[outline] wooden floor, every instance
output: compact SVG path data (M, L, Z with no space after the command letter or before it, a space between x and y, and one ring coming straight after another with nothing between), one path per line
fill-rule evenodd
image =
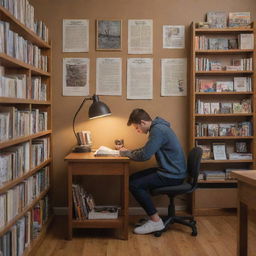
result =
M66 218L57 216L53 222L52 226L45 239L37 251L36 256L127 256L236 256L236 216L218 216L196 217L199 235L193 238L190 234L190 229L179 224L175 224L166 232L161 237L156 238L152 235L136 235L132 233L133 225L140 217L135 216L131 217L129 229L129 241L120 240L115 238L113 231L109 230L75 230L73 240L69 241L65 240L66 230ZM249 221L249 256L256 256L256 223Z

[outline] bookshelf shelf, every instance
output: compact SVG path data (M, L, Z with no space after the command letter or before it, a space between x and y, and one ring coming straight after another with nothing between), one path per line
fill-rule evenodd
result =
M237 181L235 180L199 180L198 183L201 184L209 184L207 183L211 184L215 184L223 183L226 184L224 183L229 183L233 184L231 183L237 184Z
M210 136L203 136L201 137L195 137L196 140L242 140L246 139L247 140L251 140L255 138L252 136L214 136L216 137Z
M196 49L195 54L240 54L249 53L253 53L253 50L235 49L233 50L197 50Z
M195 28L195 33L210 34L214 33L216 34L221 33L219 34L238 33L247 33L255 31L252 29L254 28L224 28L226 29L211 28L203 29Z
M29 70L31 70L31 73L34 75L38 75L45 76L49 77L50 75L51 74L33 66L23 62L8 55L4 53L0 53L0 64L6 67L13 68L19 68L17 69L23 68Z
M255 29L253 23L251 27L218 29L206 28L198 29L193 22L191 25L191 45L190 94L190 149L197 145L208 150L204 153L207 158L201 161L201 171L209 170L214 171L224 171L234 169L255 169L255 146L256 122L255 107L255 65L251 68L251 62L255 64L255 49L239 49L217 50L210 50L210 47L214 48L214 40L207 39L231 39L237 42L241 34L253 34L255 42ZM235 207L236 203L236 181L224 180L200 180L199 183L204 185L192 195L191 210L193 214L200 214L200 212L207 212L210 216L211 212L209 209L214 209L211 214L215 214L218 209L221 213L224 205L224 211L231 207ZM248 152L252 154L252 160L221 160L207 159L210 150L211 158L214 158L213 145L222 144L228 153L239 153L236 148L239 143L245 143ZM239 102L245 99L249 100L252 107L252 113L233 113L225 114L217 109L217 114L197 114L198 104L200 105L199 113L205 113L204 106L208 113L215 113L212 110L208 111L207 106L214 107L214 103L230 103ZM223 92L216 92L216 87L210 87L212 83L225 81L234 82L234 78L239 79L246 78L247 91L240 92L234 91L227 92L224 85ZM242 62L250 62L247 66L240 65L244 70L225 70L226 68L233 69L227 65L236 65L234 60ZM209 71L196 71L199 70L210 69L212 62L223 70ZM229 134L243 134L241 128L244 125L247 130L244 134L250 136L226 136ZM227 128L229 123L236 131L225 132L225 124ZM207 79L209 82L209 86L213 91L207 93ZM223 136L207 136L215 134L219 135L220 128ZM199 92L205 88L200 85L206 86L205 92ZM224 48L221 44L217 47ZM233 48L239 48L238 44ZM216 124L219 125L216 132Z
M0 244L10 238L10 233L15 228L17 231L14 236L12 233L12 239L16 239L21 236L25 237L31 234L30 244L24 250L23 255L35 255L35 251L42 240L54 216L49 216L45 223L39 231L33 226L33 222L39 222L34 218L36 210L39 218L44 219L43 212L48 212L48 197L50 201L50 191L52 172L52 117L51 62L51 45L50 40L45 41L36 34L30 27L34 26L34 22L32 13L34 9L30 4L23 1L17 0L8 0L3 2L0 7L1 27L1 31L0 36L3 44L1 49L0 58L2 85L6 90L1 90L0 105L1 125L0 160L4 160L1 164L1 183L7 180L9 181L0 186L0 208L6 215L6 219L10 219L10 217L15 215L16 211L20 212L13 219L6 223L0 230ZM37 30L44 38L48 38L48 30L43 23L37 23ZM30 63L37 63L37 67L20 60L24 56L16 49L23 49L28 51L22 53L27 55ZM18 210L13 202L19 202L19 207L23 207L24 204L33 197L37 197L31 203L22 209ZM10 2L14 6L15 16L9 10L2 6L8 5ZM42 191L39 195L31 188L36 185ZM13 172L13 178L22 173L23 175L10 181L10 176ZM28 27L15 17L25 20L28 25ZM35 133L25 136L16 136L14 135L28 134L30 131ZM33 159L37 152L41 153L38 159ZM14 158L19 160L17 167L14 164ZM35 238L32 235L33 231L39 236ZM10 79L8 83L4 82L7 76ZM19 60L11 56L20 56ZM18 225L22 225L23 228L18 229ZM10 137L14 137L13 139L3 140ZM7 89L11 87L11 94ZM14 98L18 95L23 98ZM31 178L36 174L36 179ZM24 169L30 170L24 173ZM2 129L9 126L9 129ZM0 250L7 250L5 247ZM45 130L41 132L36 132L40 130ZM12 45L16 47L9 48ZM13 251L9 254L15 254Z
M43 105L51 105L51 102L49 101L42 101L27 99L11 98L4 97L0 97L0 100L1 104L26 104Z
M29 171L22 176L11 181L5 184L1 187L0 188L0 194L4 193L5 192L9 189L13 187L23 181L31 176L41 169L47 165L51 163L51 159L48 159L35 168Z
M247 75L253 74L253 71L196 71L195 74L198 75L234 75L245 74L249 74Z
M3 142L0 143L0 149L1 149L15 145L31 140L37 138L47 135L49 135L53 132L50 130L46 130L48 131L45 131L31 135L17 138L13 139Z
M49 188L47 189L38 196L37 198L33 200L31 204L30 204L26 207L23 209L24 210L13 219L6 224L4 228L0 229L0 236L1 236L9 230L17 221L18 220L22 217L23 217L25 213L32 209L37 202L41 199L49 192Z
M225 95L253 95L253 92L195 92L195 95L216 95L220 96Z

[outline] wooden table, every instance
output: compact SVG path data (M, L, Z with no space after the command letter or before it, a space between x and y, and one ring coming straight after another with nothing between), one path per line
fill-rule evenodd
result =
M128 214L129 192L129 159L126 157L95 157L92 152L88 153L71 153L64 158L68 164L68 239L71 240L73 228L112 228L120 230L121 238L127 240L128 238ZM121 197L121 210L117 219L111 219L91 220L87 219L83 220L77 220L73 219L72 187L73 179L74 175L116 175L121 176L121 189L120 193ZM106 193L105 189L102 193Z
M238 222L237 243L237 256L244 256L248 255L248 207L256 209L256 170L251 171L232 171L231 174L232 177L237 179L238 181Z

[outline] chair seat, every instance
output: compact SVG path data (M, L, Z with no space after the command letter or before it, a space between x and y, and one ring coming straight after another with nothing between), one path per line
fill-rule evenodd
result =
M164 194L171 195L176 195L190 192L192 188L192 185L189 183L186 182L182 184L177 186L167 186L158 188L151 190L151 194L154 195Z

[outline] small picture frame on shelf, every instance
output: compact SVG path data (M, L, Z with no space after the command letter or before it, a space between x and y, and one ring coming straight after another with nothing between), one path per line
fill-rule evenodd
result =
M100 19L96 20L96 50L111 51L120 51L122 48L122 20L116 19Z
M238 153L245 153L249 152L247 150L247 143L245 142L236 142L235 145L235 152Z
M213 154L214 160L227 160L226 151L226 147L225 143L213 143Z

